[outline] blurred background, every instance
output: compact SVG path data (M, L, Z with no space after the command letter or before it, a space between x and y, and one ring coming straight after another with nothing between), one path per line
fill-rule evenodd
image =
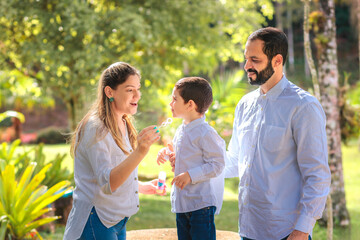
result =
M207 120L228 143L231 137L235 106L243 95L255 88L248 85L243 68L244 63L243 50L248 36L256 29L268 26L280 28L287 34L289 42L289 54L285 67L285 74L289 80L313 94L320 100L327 115L329 162L332 173L332 201L314 230L314 239L330 239L326 228L330 218L334 221L332 226L334 239L358 239L360 232L360 107L360 65L359 61L360 39L360 0L199 0L195 1L177 0L0 0L0 143L1 189L0 218L1 222L0 237L34 238L61 239L71 200L73 161L69 153L68 137L93 103L100 74L109 65L118 61L128 62L141 71L142 93L138 111L134 118L138 130L153 124L159 125L171 115L169 106L172 89L176 81L185 76L201 76L209 80L213 88L214 102L206 114ZM169 193L166 197L154 196L141 196L141 210L129 221L128 230L137 229L175 227L175 215L170 213ZM52 219L51 224L39 222L39 215L25 221L20 207L12 211L11 204L22 205L21 194L26 192L26 184L21 185L14 195L11 191L26 173L26 169L31 169L28 179L38 174L45 174L36 196L30 192L23 196L35 198L45 194L43 186L58 188L43 199L45 209L50 205L57 211L48 211L42 219ZM173 174L169 166L158 166L155 160L158 150L171 140L180 121L174 118L174 122L161 131L162 137L139 167L139 179L146 180L157 178L159 170L166 170L168 178L168 191ZM217 229L237 232L237 179L228 179L226 183L225 199L222 212L216 219ZM54 222L54 215L63 217ZM18 216L18 222L8 216ZM5 181L9 174L14 177ZM26 224L37 222L31 227Z

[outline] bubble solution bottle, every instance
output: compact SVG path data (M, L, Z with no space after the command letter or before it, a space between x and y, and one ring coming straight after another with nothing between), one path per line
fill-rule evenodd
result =
M160 171L159 173L158 180L158 184L156 192L159 194L160 194L164 193L165 189L166 173L165 171Z

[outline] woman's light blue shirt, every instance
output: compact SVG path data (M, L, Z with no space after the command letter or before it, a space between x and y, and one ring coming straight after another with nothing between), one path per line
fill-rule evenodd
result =
M93 117L89 119L83 130L84 134L80 142L76 152L74 170L74 178L76 187L73 193L73 206L68 218L64 235L64 239L70 239L68 240L78 239L81 235L93 205L101 221L108 228L115 225L126 217L130 217L138 211L139 207L137 168L133 171L125 182L113 192L111 192L110 183L110 174L111 170L127 158L123 151L118 147L110 133L108 131L103 138L97 130L101 124L98 119ZM129 151L133 151L127 136L125 140Z

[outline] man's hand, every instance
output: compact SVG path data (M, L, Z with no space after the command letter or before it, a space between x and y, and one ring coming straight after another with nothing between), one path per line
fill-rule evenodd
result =
M175 183L175 187L176 186L182 190L183 190L184 187L190 183L191 183L191 178L188 172L184 172L186 173L182 173L177 176L172 180L171 185Z
M307 233L302 232L297 230L293 230L293 231L289 236L287 239L288 240L308 240L309 236L309 234Z

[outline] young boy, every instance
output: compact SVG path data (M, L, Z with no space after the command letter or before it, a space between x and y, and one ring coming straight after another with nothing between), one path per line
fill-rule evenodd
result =
M172 182L171 200L172 212L176 213L176 218L178 239L205 239L207 240L216 239L216 232L214 220L214 213L218 214L222 205L224 185L222 173L225 165L225 142L209 124L205 120L204 114L211 104L213 99L211 86L205 79L198 77L188 77L179 80L175 85L172 95L172 100L170 104L173 117L179 118L183 118L183 124L179 126L173 139L173 148L175 152L175 164L174 171L175 177ZM166 161L164 157L167 155L174 159L174 154L169 154L164 148L159 152L157 160L158 164Z

